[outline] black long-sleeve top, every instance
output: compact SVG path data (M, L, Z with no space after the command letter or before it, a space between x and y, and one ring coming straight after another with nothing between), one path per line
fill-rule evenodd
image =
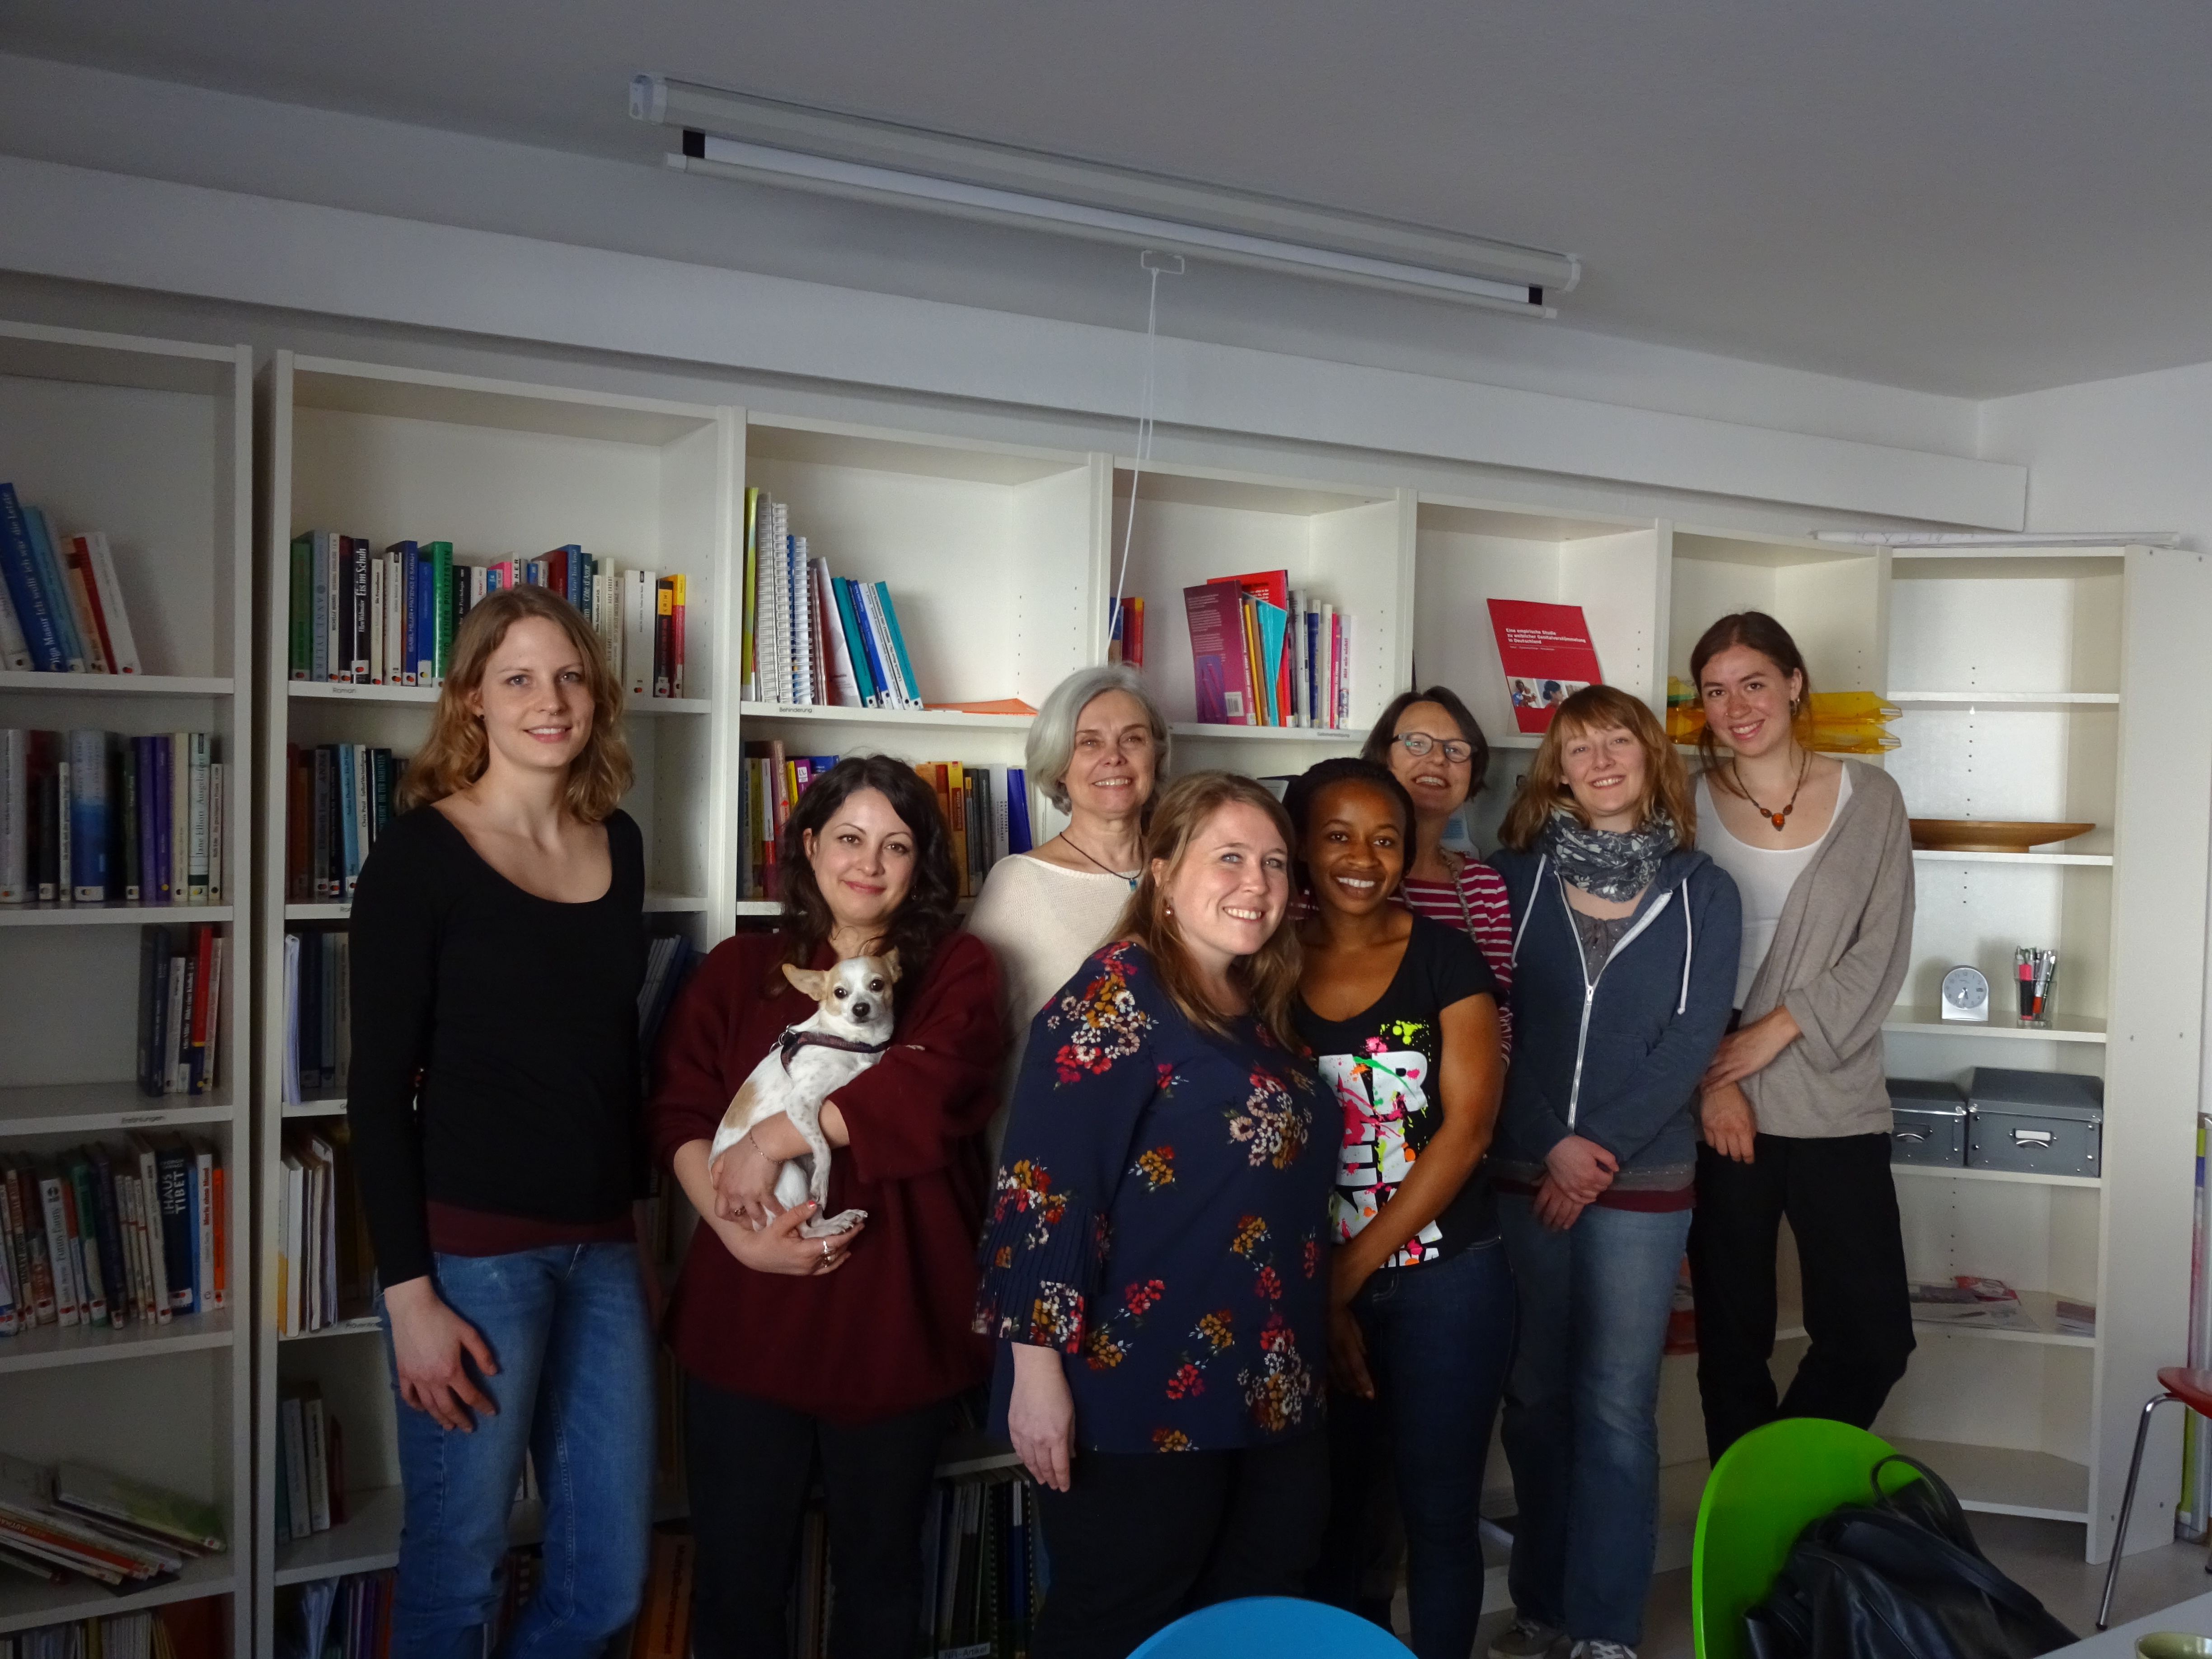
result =
M390 823L362 869L351 913L351 1053L348 1103L361 1194L384 1285L427 1275L433 1267L429 1206L550 1223L592 1226L626 1218L646 1169L639 1101L636 1019L644 960L642 842L636 823L620 810L606 819L613 880L599 900L566 904L528 894L494 870L435 806L424 805Z

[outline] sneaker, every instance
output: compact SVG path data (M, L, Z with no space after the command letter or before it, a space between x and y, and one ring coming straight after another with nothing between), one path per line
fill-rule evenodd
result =
M1569 1659L1638 1659L1636 1650L1629 1645L1613 1641L1599 1639L1587 1639L1573 1642Z
M1492 1642L1488 1650L1488 1659L1540 1659L1564 1646L1564 1630L1528 1619L1517 1618L1512 1626Z

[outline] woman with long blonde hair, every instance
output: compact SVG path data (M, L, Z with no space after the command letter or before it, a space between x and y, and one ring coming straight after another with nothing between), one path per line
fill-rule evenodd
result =
M1494 865L1504 878L1513 915L1515 1042L1492 1149L1501 1231L1516 1282L1520 1331L1506 1389L1504 1438L1520 1507L1509 1578L1517 1620L1491 1647L1498 1659L1533 1659L1565 1639L1577 1659L1634 1659L1654 1553L1658 1470L1656 1406L1666 1328L1692 1212L1698 1086L1729 1019L1736 973L1741 910L1735 882L1697 849L1684 769L1651 710L1616 688L1592 684L1561 702L1504 825Z
M643 1194L635 1003L643 969L643 855L639 827L617 806L633 775L621 727L622 693L589 624L560 597L527 586L490 595L459 627L429 737L404 775L397 816L364 863L351 915L352 1053L348 1105L395 1393L404 1515L392 1642L395 1659L447 1659L477 1652L500 1595L508 1508L527 1453L533 1456L546 1502L544 1578L505 1645L510 1655L588 1659L634 1617L646 1563L653 1456L653 1339L633 1202Z
M1328 1492L1322 1397L1328 1335L1327 1212L1342 1132L1291 1024L1301 957L1288 910L1292 835L1282 805L1250 778L1204 771L1167 789L1147 829L1143 872L1114 933L1033 1021L984 1231L976 1328L1000 1343L993 1414L1036 1480L1054 1579L1032 1648L1038 1659L1117 1658L1196 1605L1254 1595L1294 1595L1318 1553Z

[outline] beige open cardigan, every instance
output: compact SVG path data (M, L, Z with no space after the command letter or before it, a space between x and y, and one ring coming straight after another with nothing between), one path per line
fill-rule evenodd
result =
M1788 896L1771 945L1747 993L1741 1015L1745 1024L1784 1005L1803 1034L1741 1086L1753 1105L1759 1133L1803 1138L1829 1138L1891 1130L1881 1027L1907 975L1913 927L1915 888L1906 809L1898 787L1885 773L1863 763L1847 761L1853 793L1810 864L1798 875Z

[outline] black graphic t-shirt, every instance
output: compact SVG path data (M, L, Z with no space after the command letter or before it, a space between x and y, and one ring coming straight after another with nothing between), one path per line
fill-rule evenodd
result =
M1437 1082L1443 1048L1441 1012L1473 995L1496 995L1494 981L1479 948L1466 933L1416 914L1399 968L1381 998L1349 1020L1324 1020L1299 998L1297 1022L1343 1113L1344 1129L1337 1183L1329 1205L1333 1237L1340 1243L1360 1231L1389 1200L1443 1121L1443 1103ZM1409 1267L1437 1260L1497 1237L1495 1204L1486 1170L1480 1166L1438 1216L1390 1257L1385 1267Z

